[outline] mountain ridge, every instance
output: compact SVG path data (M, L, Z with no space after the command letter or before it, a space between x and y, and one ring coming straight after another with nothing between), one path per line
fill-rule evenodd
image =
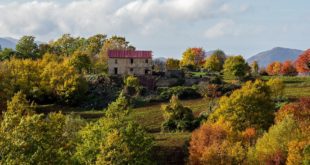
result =
M248 64L249 63L252 63L253 61L257 61L260 67L265 67L269 64L275 61L283 62L288 60L295 61L299 55L304 51L302 50L289 48L279 47L275 47L269 50L263 51L247 59Z

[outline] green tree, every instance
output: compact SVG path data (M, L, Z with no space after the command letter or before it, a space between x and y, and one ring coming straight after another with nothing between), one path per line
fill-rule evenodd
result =
M91 66L91 60L89 56L88 54L87 56L87 54L83 52L78 50L77 52L76 50L70 58L69 61L70 65L71 65L80 73L82 73L84 71L89 71Z
M274 114L275 110L275 106L271 99L271 92L269 86L261 80L257 80L254 82L247 82L243 85L241 89L235 90L229 97L225 96L221 97L218 108L215 111L209 118L213 121L225 121L230 122L235 130L244 130L247 128L254 128L258 130L262 129L267 130L273 122Z
M65 34L60 37L60 38L55 41L51 43L51 45L53 49L53 53L57 54L58 55L70 56L71 55L77 50L80 48L83 48L85 45L85 39L81 38L75 38L73 37L69 34Z
M6 60L11 58L12 57L16 54L14 50L10 48L4 48L0 53L0 61Z
M121 94L119 98L114 102L110 104L105 112L105 116L93 123L88 124L86 127L81 130L79 134L82 142L77 145L77 149L75 155L77 161L82 164L147 164L151 163L150 160L150 152L153 145L153 140L141 127L134 123L126 121L126 116L128 113L128 102L125 97Z
M106 139L105 143L102 143L100 149L100 153L97 159L96 164L100 165L113 164L134 164L139 165L150 164L154 164L150 159L150 154L152 150L153 140L139 125L131 122L130 122L119 129L113 129L106 135L105 139Z
M16 46L16 50L21 56L21 58L37 58L38 56L38 46L35 42L35 37L31 36L23 36L18 42Z
M192 110L187 107L184 107L180 102L177 96L173 95L170 100L170 101L168 105L164 105L160 108L163 112L163 116L165 120L163 124L162 122L162 126L163 130L173 131L178 130L182 131L186 130L190 130L193 129L193 124L194 116L192 112Z
M231 56L227 58L224 64L224 76L228 78L238 79L240 80L245 77L246 74L248 70L248 66L246 62L242 56L240 55L238 56Z
M92 57L99 54L100 50L102 49L103 45L106 40L107 36L105 35L100 34L96 34L96 35L90 37L86 40L87 44L86 49L85 51Z

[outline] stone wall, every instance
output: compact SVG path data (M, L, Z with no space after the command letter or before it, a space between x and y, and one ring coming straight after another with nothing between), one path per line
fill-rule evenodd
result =
M146 71L148 71L148 74L151 74L152 66L152 59L150 58L147 59L143 58L132 58L134 59L128 58L109 58L108 61L108 71L110 75L115 75L115 68L117 68L117 75L126 75L124 74L131 75L145 75ZM130 61L133 60L133 63Z

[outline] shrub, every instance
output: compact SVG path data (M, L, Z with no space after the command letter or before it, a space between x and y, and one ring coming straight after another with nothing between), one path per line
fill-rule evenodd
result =
M177 97L178 96L173 95L171 98L170 103L167 105L163 105L161 109L163 111L163 115L165 120L163 124L162 125L162 129L165 131L172 131L176 130L181 131L188 130L192 130L193 128L194 114L193 116L192 110L188 108L183 106L179 101Z
M173 87L160 91L160 96L162 100L168 100L173 96L171 95L176 95L178 98L183 99L187 99L191 98L192 99L201 97L202 96L198 93L196 88L192 87L176 86L178 87Z

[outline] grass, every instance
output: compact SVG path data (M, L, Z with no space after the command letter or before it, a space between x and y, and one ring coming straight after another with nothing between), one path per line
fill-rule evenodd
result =
M162 113L160 109L162 104L157 104L153 105L139 108L133 109L128 118L136 121L144 127L150 132L154 133L155 132L160 132L161 123L164 121ZM207 100L203 99L196 99L194 100L189 100L181 101L183 105L188 107L192 109L194 114L198 116L201 111L207 110L209 103Z
M310 96L310 77L303 77L293 76L295 77L289 76L266 76L262 77L264 80L268 80L271 78L280 78L285 84L284 96L291 98L308 97Z
M189 72L191 73L193 77L203 77L207 75L207 72Z

